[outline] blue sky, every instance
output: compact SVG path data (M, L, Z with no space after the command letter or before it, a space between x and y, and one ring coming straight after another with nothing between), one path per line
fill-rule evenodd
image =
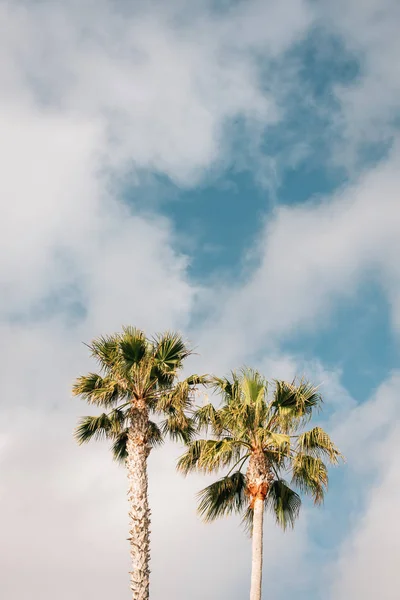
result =
M43 2L34 4L0 0L0 21L6 25L0 43L0 74L4 93L0 99L0 151L4 167L1 182L0 324L1 334L0 504L7 517L3 535L8 553L0 553L0 574L8 600L41 599L129 598L124 473L113 465L104 446L76 448L70 432L85 408L69 398L72 379L92 366L81 342L130 322L150 332L171 328L181 329L198 349L190 367L222 373L246 363L259 367L269 378L305 375L320 385L327 403L321 420L348 457L346 466L332 473L329 497L321 510L306 502L295 532L282 534L267 520L264 594L282 600L292 594L308 600L397 599L399 585L400 527L393 517L400 500L399 455L400 208L399 143L400 74L398 69L400 9L394 0L289 1L283 6L268 0L217 3L206 0L189 6L180 0L169 2ZM249 586L250 543L233 518L206 528L195 516L195 492L205 483L200 476L182 480L173 470L180 448L170 445L150 458L150 490L152 506L152 598L194 599L242 598Z

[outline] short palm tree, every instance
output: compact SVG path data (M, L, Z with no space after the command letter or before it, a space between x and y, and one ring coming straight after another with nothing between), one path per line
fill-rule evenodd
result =
M244 522L252 534L252 566L250 600L261 600L262 568L263 525L264 509L272 510L278 524L282 527L293 526L300 510L301 500L295 488L311 496L316 504L322 503L328 482L325 460L336 465L342 456L325 431L318 426L306 432L302 431L314 411L320 407L322 399L316 388L304 381L290 383L276 380L272 386L257 372L250 369L244 369L238 373L232 373L232 378L212 378L211 384L215 391L222 395L222 405L217 409L211 403L199 408L195 414L199 429L211 433L208 439L199 439L189 442L187 451L178 461L178 469L185 474L195 470L208 473L231 467L227 474L201 491L199 495L199 513L207 522L236 511L242 514Z
M150 513L148 501L147 459L151 448L162 443L165 435L188 442L194 432L193 424L185 411L191 406L195 385L203 382L204 378L195 375L179 381L178 376L185 359L191 352L178 334L169 332L149 340L142 331L127 326L121 333L95 339L89 347L100 368L100 373L90 373L77 379L73 387L74 395L80 396L89 403L107 409L101 415L82 417L75 433L78 442L83 443L93 439L107 438L112 441L112 451L115 459L126 464L129 482L130 552L132 561L131 588L134 600L147 600L149 596L149 566L150 552L149 535ZM162 421L150 420L152 414L163 419Z

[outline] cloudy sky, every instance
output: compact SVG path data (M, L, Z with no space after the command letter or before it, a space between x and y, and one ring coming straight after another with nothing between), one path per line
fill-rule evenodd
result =
M400 66L400 4L395 0L285 0L201 0L197 2L120 0L0 0L0 250L0 502L1 512L0 591L5 600L129 599L126 487L124 470L113 464L105 445L77 448L71 436L74 424L87 408L69 393L74 377L92 367L83 342L131 323L151 332L179 328L197 349L189 369L222 373L246 363L260 368L268 378L305 375L320 385L326 401L323 422L347 456L347 466L332 473L329 497L321 510L306 503L295 531L283 534L266 520L264 596L284 600L294 593L299 600L398 600L400 581L400 471L400 352ZM180 447L167 446L150 457L150 490L152 509L152 600L239 600L249 593L250 543L233 518L206 527L196 518L194 493L205 483L201 477L182 478L173 471Z

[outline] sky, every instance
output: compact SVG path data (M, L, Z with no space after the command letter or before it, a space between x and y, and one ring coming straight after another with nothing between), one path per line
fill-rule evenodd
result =
M293 594L300 600L398 600L400 583L400 522L396 515L400 500L400 351L400 66L400 4L394 0L309 0L185 1L67 0L0 0L0 292L0 507L1 511L0 588L5 600L72 600L130 598L126 476L112 461L106 443L78 448L71 435L77 419L89 409L70 394L74 377L93 368L84 343L129 323L151 333L179 329L196 350L187 370L220 374L249 363L272 379L305 376L320 385L326 407L319 419L347 457L346 465L333 471L325 506L316 509L305 500L295 531L282 533L268 517L265 526L264 597L285 600ZM174 471L181 447L169 444L151 455L149 469L152 522L151 599L240 600L249 592L250 542L234 517L206 526L197 518L195 494L208 480L196 474L185 479Z

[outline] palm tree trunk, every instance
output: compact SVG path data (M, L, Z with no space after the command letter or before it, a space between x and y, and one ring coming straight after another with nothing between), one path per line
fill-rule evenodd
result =
M250 600L261 600L262 588L262 574L263 552L263 526L264 504L264 499L257 496L254 502L253 513L252 549L252 564L251 579Z
M147 441L148 429L148 413L145 407L132 409L132 414L127 446L128 457L126 462L127 466L129 486L128 491L130 527L130 553L132 562L131 581L131 587L133 600L149 600L149 579L150 541L149 537L150 515L148 500L147 458L149 453L149 449Z

